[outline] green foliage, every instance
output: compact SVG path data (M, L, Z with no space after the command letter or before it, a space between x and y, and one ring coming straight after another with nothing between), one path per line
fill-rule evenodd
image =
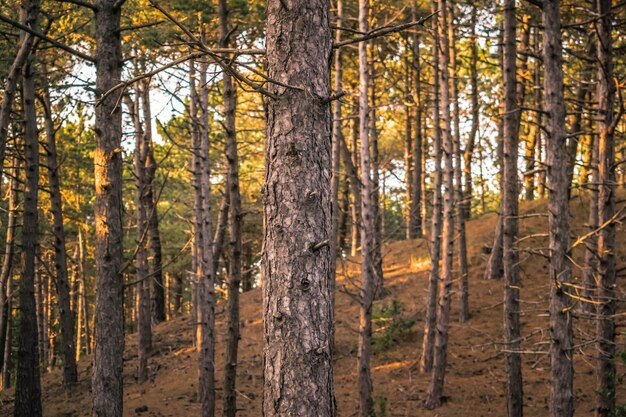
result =
M372 344L374 353L381 353L387 351L404 339L410 331L412 326L415 324L415 320L409 319L403 316L404 308L402 304L397 300L393 299L390 304L379 307L375 307L372 317L372 321L375 327L375 330L372 339Z

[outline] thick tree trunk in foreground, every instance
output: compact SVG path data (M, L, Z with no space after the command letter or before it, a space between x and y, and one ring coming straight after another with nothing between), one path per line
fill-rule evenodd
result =
M598 270L598 298L601 303L598 309L598 317L596 334L599 354L596 372L597 377L596 396L596 416L601 417L613 416L615 411L616 381L617 377L615 361L616 349L615 341L616 333L615 318L617 293L615 288L616 280L615 252L616 238L616 223L611 221L615 213L615 190L616 186L615 159L615 127L614 104L616 89L613 70L612 29L612 13L610 0L597 0L597 13L600 17L596 29L598 37L598 56L599 64L597 93L599 114L597 125L598 129L598 160L599 190L598 199L599 225L608 224L598 234L598 253L599 257Z
M288 3L293 10L305 9L308 13L295 13L285 8L280 0L269 0L267 7L267 46L268 74L270 78L280 78L285 84L303 86L305 91L273 85L268 87L277 97L267 97L267 125L264 246L262 268L264 301L265 369L263 412L265 417L294 415L305 416L336 416L332 370L333 344L333 325L331 269L336 267L327 243L332 238L330 181L331 177L331 130L329 61L332 53L328 1L314 0L293 0Z
M569 417L573 415L574 409L572 346L573 338L572 332L571 299L567 293L571 292L571 267L569 259L569 238L570 232L568 190L568 159L566 150L565 114L562 60L561 25L559 8L560 0L545 0L543 4L542 20L545 30L543 40L544 83L545 99L545 109L548 116L547 129L549 135L547 150L547 174L549 186L549 238L550 260L549 281L551 286L550 321L551 391L550 411L553 417Z
M229 198L228 229L229 233L228 292L228 330L224 376L224 417L235 417L237 411L236 404L236 377L239 334L239 295L241 276L242 254L242 231L243 221L239 183L238 151L235 112L237 104L236 90L231 76L225 72L223 76L223 91L224 125L226 136L226 157L228 165L227 178L227 191ZM231 46L229 39L229 12L226 0L220 0L219 5L220 29L220 45L225 48Z
M123 298L124 284L121 271L123 246L122 213L122 193L121 110L115 93L103 99L96 109L96 147L94 159L96 191L94 210L96 227L95 248L96 272L96 287L94 364L92 372L93 417L121 417L123 410L123 362L124 340ZM116 0L96 0L96 99L120 82L122 62L121 41L119 32L121 9Z
M19 296L20 322L18 360L14 413L15 417L38 417L42 416L37 319L35 300L35 257L37 244L39 161L39 150L37 120L35 101L35 74L31 63L27 62L22 70L23 82L24 133L25 155L26 163L25 168L26 176L24 194L21 258L20 297Z
M424 322L424 331L420 361L420 372L424 373L432 371L435 334L437 300L438 296L439 262L441 254L441 233L442 211L441 190L442 178L441 161L442 157L440 117L440 110L439 105L440 101L439 92L440 81L439 66L439 49L440 41L437 26L437 19L433 19L434 32L433 49L434 68L433 73L433 97L432 104L434 140L433 142L434 156L433 194L430 241L430 256L431 260L429 272L429 282L426 307L426 316ZM433 10L437 9L437 1L433 0Z
M447 29L448 10L446 0L439 0L438 29L441 42L440 53L441 95L441 112L443 125L442 134L443 144L442 148L444 161L443 170L443 214L442 243L441 251L443 258L438 284L438 298L436 328L432 373L424 408L432 409L440 406L442 401L445 374L447 365L448 332L451 300L450 301L453 269L454 235L454 220L453 216L454 198L453 139L451 129L449 74L450 51Z
M72 312L70 308L70 289L68 275L66 246L64 226L64 221L59 174L55 129L52 117L52 111L49 94L46 87L44 94L45 129L47 140L46 150L51 210L53 215L54 251L54 265L56 276L55 282L57 291L64 359L63 384L67 387L77 383L78 379L76 363L76 349L74 335L74 322Z
M508 417L523 417L522 367L520 351L521 328L519 311L520 285L518 248L516 243L518 238L518 174L517 170L519 125L521 114L517 101L517 73L516 58L517 54L516 37L516 9L515 0L503 0L504 18L503 72L504 76L504 117L503 132L504 136L503 153L503 192L502 199L503 239L504 289L504 342L506 366L506 400Z

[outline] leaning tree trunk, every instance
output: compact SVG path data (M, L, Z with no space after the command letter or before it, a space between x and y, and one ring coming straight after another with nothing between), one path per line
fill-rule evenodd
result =
M265 346L264 351L265 370L263 408L264 416L336 416L332 368L333 348L333 325L331 269L335 267L328 244L332 237L330 184L331 178L331 129L329 60L332 52L332 41L329 21L329 2L320 0L291 0L287 9L280 0L269 0L267 7L267 56L269 77L303 89L287 88L273 84L268 87L273 95L267 98L267 126L265 204L264 213L265 226L262 262ZM295 13L291 10L304 10L308 13Z
M235 417L237 412L236 403L236 375L238 351L239 329L239 295L241 276L242 254L242 231L243 221L239 183L239 174L238 151L235 113L237 104L236 90L231 76L224 71L223 78L223 90L224 124L226 139L226 157L228 165L227 174L228 178L227 185L228 189L224 191L229 197L228 229L229 233L228 261L228 332L226 350L226 358L224 372L224 417ZM229 12L226 0L220 0L219 5L220 31L220 44L224 49L230 46Z
M504 333L506 372L506 400L508 417L523 417L523 396L522 367L520 351L521 327L519 309L520 288L519 259L517 243L518 235L518 141L521 110L517 101L517 73L516 58L517 54L516 33L515 0L503 0L504 24L503 66L504 82L503 157L503 193L502 198L504 289Z
M454 4L450 4L449 7L450 12L448 25L450 44L450 71L452 86L452 91L451 98L453 110L453 122L454 126L453 145L454 158L455 162L454 169L454 181L456 185L456 203L455 210L458 235L459 265L459 322L464 323L469 319L469 280L465 218L465 213L463 200L464 196L462 181L463 174L462 170L460 124L460 113L457 68L456 35L454 20Z
M610 0L597 0L597 13L599 20L596 29L598 40L597 46L599 63L597 96L598 100L599 117L597 122L598 134L598 158L599 192L598 196L599 224L605 226L598 234L598 274L599 278L598 287L599 308L596 335L598 343L598 358L596 372L597 377L596 396L596 416L601 417L613 416L615 412L616 368L615 362L616 348L615 342L616 332L615 320L617 292L615 288L616 282L615 249L616 241L616 222L612 221L616 211L615 192L616 185L615 160L615 125L618 120L614 117L614 103L616 92L613 70L612 27L612 5Z
M11 113L17 90L17 84L19 76L23 66L30 55L34 40L34 36L25 31L20 31L18 50L6 75L3 90L3 99L0 105L0 174L2 173L6 151L6 146ZM22 0L20 12L20 23L32 29L36 29L36 23L40 8L41 0Z
M543 4L542 18L544 27L543 48L545 109L548 119L547 173L549 188L549 246L550 260L549 281L551 286L550 309L551 394L550 410L553 417L571 417L574 412L573 380L571 299L568 293L572 292L571 283L571 273L569 241L570 229L569 221L568 180L568 159L566 149L565 115L560 12L560 0L545 0Z
M121 40L119 35L121 6L118 0L96 0L96 98L101 100L95 111L96 150L94 155L95 177L95 195L94 211L96 227L95 248L96 273L95 340L92 376L93 417L121 417L123 410L123 368L124 334L123 300L124 284L122 272L123 233L122 222L122 160L121 143L122 131L121 120L122 112L115 93L102 99L103 94L120 82L122 62Z
M63 208L62 203L56 142L56 132L52 117L52 109L48 90L46 87L44 94L45 131L47 139L46 154L51 209L53 216L54 250L56 280L55 280L58 299L61 333L63 344L64 365L63 374L63 385L68 386L76 384L78 380L76 361L76 349L74 335L74 322L72 312L70 308L70 289L68 276L67 257L65 238Z
M442 148L444 161L443 172L443 220L441 252L443 256L440 275L438 281L438 298L435 343L431 378L424 407L430 409L441 406L444 386L444 380L447 364L448 332L452 278L454 242L454 220L453 215L454 197L453 142L451 127L449 72L450 51L447 27L448 12L447 7L447 0L439 0L438 29L438 35L441 39L440 54L441 93L441 110L443 126L442 132L443 142Z
M35 296L35 261L37 245L39 161L39 150L37 120L35 101L35 74L31 63L27 62L24 66L22 73L24 121L25 167L26 175L24 193L22 233L20 292L19 300L20 318L18 361L15 396L15 417L38 417L42 416L37 319Z
M439 53L440 43L439 32L437 28L437 19L433 19L434 32L433 47L433 98L432 105L434 142L433 140L434 155L433 202L432 201L433 210L431 220L430 247L430 254L431 260L429 272L429 281L423 339L420 360L420 373L431 372L433 363L438 290L438 283L440 270L439 265L441 250L442 196L441 192L442 178L441 160L442 156L442 146L440 115L440 89ZM433 9L437 10L437 1L433 0Z
M14 244L16 224L16 217L18 200L17 176L19 171L17 167L13 167L11 171L9 185L9 198L4 257L0 274L0 372L2 372L5 362L5 347L7 339L7 331L10 326L10 306L11 302L10 298L11 290L11 274L13 262L14 250ZM17 164L18 160L14 158L12 164Z

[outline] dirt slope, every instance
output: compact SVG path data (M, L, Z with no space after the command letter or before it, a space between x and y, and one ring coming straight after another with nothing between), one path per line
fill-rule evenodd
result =
M448 369L445 392L448 399L443 408L433 411L422 410L421 406L429 380L429 376L419 374L415 365L420 351L427 282L428 253L426 240L394 242L385 246L385 284L389 293L385 299L378 302L378 308L397 300L403 307L402 317L408 321L415 320L415 324L397 338L397 343L375 355L372 363L377 416L456 416L495 417L504 415L504 357L499 353L502 330L502 282L482 280L486 260L485 247L491 245L496 215L491 214L468 222L471 320L462 326L456 320L458 299L453 300ZM196 397L196 354L191 345L192 335L190 319L181 317L157 326L154 330L154 350L150 359L150 381L140 386L135 383L136 361L136 335L128 336L125 358L125 416L178 417L200 415ZM549 377L547 296L549 292L546 261L542 256L521 252L522 281L522 308L524 364L526 416L548 416ZM352 293L357 292L351 283L359 280L359 259L347 259L339 268L338 279L335 369L336 397L340 416L355 416L358 405L356 382L356 355L358 308L352 297L340 289L345 288ZM262 295L259 289L241 295L242 330L238 379L240 416L259 417L261 413L263 344L261 315ZM80 362L80 384L70 392L63 392L60 371L43 376L44 414L51 417L91 415L89 358ZM575 384L577 416L592 415L595 382L592 344L586 343L592 338L593 322L580 317L575 320L576 353L575 360ZM226 330L224 304L217 307L217 382L221 385ZM574 236L585 234L587 201L576 197L572 203ZM547 217L540 215L521 219L521 235L542 234L546 232ZM618 268L626 266L624 229L621 224L618 229ZM546 214L546 202L540 201L522 205L523 214ZM10 415L12 395L11 391L0 395L0 416ZM523 240L522 246L547 247L545 236ZM389 321L382 322L376 336L380 341L388 334ZM574 250L576 263L582 260L582 248ZM620 385L618 400L626 401L625 389ZM221 412L221 391L218 391L218 416ZM618 351L626 350L621 337ZM618 316L620 326L624 324L623 316ZM578 280L581 272L575 269L574 274Z

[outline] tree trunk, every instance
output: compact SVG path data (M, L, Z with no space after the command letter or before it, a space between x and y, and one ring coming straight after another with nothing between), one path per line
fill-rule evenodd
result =
M504 76L504 116L503 172L504 192L502 198L504 286L504 334L506 370L507 417L523 417L523 386L520 348L521 328L519 310L520 287L519 264L519 257L517 244L518 234L518 146L521 111L518 105L517 69L516 62L517 51L516 38L516 9L515 0L503 0L504 18L503 72Z
M598 224L606 226L599 232L598 241L598 297L600 301L596 333L598 344L598 358L596 370L597 379L596 394L596 417L607 417L615 415L616 367L615 363L616 349L615 339L616 335L615 316L617 304L615 255L616 247L616 222L611 221L616 212L615 191L616 186L615 157L615 127L614 104L616 93L613 66L612 33L612 2L608 0L597 0L597 14L600 20L596 26L598 59L599 65L597 90L599 117L597 122L598 136L598 168L599 182L598 205Z
M414 182L413 177L414 171L413 148L414 150L412 127L412 115L410 103L411 95L411 71L409 58L408 54L404 54L404 102L405 123L404 142L404 159L405 181L405 208L404 212L405 216L405 233L406 239L411 239L411 218L412 198L414 193L413 188ZM406 49L410 49L407 42ZM372 75L372 84L375 79Z
M372 215L374 226L374 234L372 237L372 264L374 276L374 298L379 299L385 296L383 269L382 244L383 244L380 200L379 187L379 165L378 132L376 124L377 115L376 108L376 87L375 60L372 52L370 73L371 85L371 106L370 129L371 166L372 178L372 190L371 199Z
M13 263L14 242L16 225L16 215L18 203L18 182L16 178L19 172L17 167L13 167L10 174L9 189L9 202L8 209L7 230L5 240L5 246L4 257L0 274L0 373L3 369L5 364L5 349L9 332L11 311L10 309L11 301L11 275ZM19 163L15 158L13 164Z
M472 120L471 127L465 149L463 153L464 169L463 173L465 184L465 190L463 198L463 209L465 218L470 219L471 213L473 194L473 185L471 168L474 149L480 125L480 112L478 82L478 46L476 30L477 20L477 10L478 6L474 5L471 12L470 35L470 46L471 50L470 71L471 99L471 114Z
M148 284L151 299L150 305L151 320L155 325L166 320L165 301L165 288L163 280L161 239L159 229L158 198L155 181L157 166L153 151L152 128L152 117L150 99L150 79L144 79L141 84L141 101L144 123L143 131L144 135L145 157L144 165L145 195L145 211L147 226L146 242L147 246L147 262L149 279Z
M18 50L6 75L3 90L3 99L0 105L0 174L2 173L5 158L9 124L17 90L17 84L20 73L28 58L31 52L34 40L34 36L24 31L20 31ZM20 23L32 29L37 29L37 20L40 9L41 0L21 0Z
M415 86L414 90L416 107L415 122L415 128L412 152L413 156L412 195L410 200L409 233L409 238L421 238L423 234L423 221L421 209L422 203L422 192L423 172L422 167L423 159L422 146L423 148L422 131L421 66L420 57L420 42L417 30L415 30L412 36L412 65L415 71L414 82ZM412 7L412 20L417 21L417 1L413 0Z
M339 200L339 193L341 150L341 143L344 139L342 129L342 105L339 99L334 102L333 113L332 151L331 155L332 163L331 189L332 207L332 224L333 228L331 244L331 258L336 261L338 254L338 248L341 249L341 245L338 245L339 219L340 215ZM336 95L342 90L343 70L342 48L337 48L335 52L335 57L334 90ZM336 23L338 27L343 27L344 23L343 16L343 0L337 0ZM332 294L334 298L335 292L336 270L335 268L330 272L333 274L332 281L333 285ZM336 30L335 43L341 42L342 36L342 30Z
M198 185L201 198L200 211L196 213L200 220L201 238L201 244L199 254L201 258L199 264L201 268L198 285L198 339L197 344L199 351L199 400L201 404L203 417L212 417L215 413L215 367L214 363L215 351L215 296L214 292L215 278L212 243L211 206L211 190L210 175L211 169L209 155L210 146L209 141L208 85L207 78L208 63L205 59L200 64L199 80L200 84L198 102L200 108L199 141L196 151L199 155L199 164L200 172L196 173L199 181Z
M224 372L224 417L235 417L237 411L236 404L236 376L239 333L239 295L241 276L242 254L242 231L243 221L239 183L238 151L235 112L236 112L237 100L236 90L231 76L225 72L223 76L223 91L224 125L226 137L226 157L228 165L227 173L228 177L227 183L228 187L229 203L228 224L229 236L228 291L228 332L226 350L226 358ZM219 5L220 31L220 45L225 48L231 47L227 0L220 0Z
M31 63L26 61L22 72L24 120L24 139L26 164L25 168L26 176L24 194L22 234L20 292L19 300L20 316L20 323L17 377L16 382L14 416L19 417L42 417L40 377L40 368L38 344L37 316L35 298L35 263L37 244L38 210L39 150L37 120L35 101L35 74Z
M121 417L123 410L123 368L124 334L123 298L124 282L121 270L123 249L122 208L121 196L122 192L121 111L116 93L103 98L96 108L96 148L94 157L96 192L94 207L96 223L95 251L96 267L96 287L94 364L92 372L93 417ZM119 35L121 7L116 0L96 0L96 98L100 98L105 92L120 82L122 62L121 40Z
M76 349L74 335L74 323L73 316L70 306L70 290L68 276L63 210L59 174L55 129L52 117L52 109L48 89L44 88L44 117L47 142L46 151L51 210L53 215L54 251L54 264L56 276L56 289L58 297L59 314L64 357L63 384L69 386L76 384L78 380L76 361Z
M358 114L353 114L351 121L351 165L353 169L354 176L350 178L351 191L352 195L351 218L352 222L351 227L351 256L356 256L359 246L359 242L361 223L361 217L360 213L361 205L361 185L359 175L359 159L358 154L359 125ZM353 107L358 108L358 102L355 102Z
M430 256L431 260L429 272L429 282L427 299L426 314L424 322L424 331L420 361L420 373L431 372L433 363L436 319L437 315L438 282L440 274L439 264L441 252L442 196L441 192L442 178L441 162L442 158L442 140L440 116L440 96L439 51L440 45L439 32L437 28L437 19L433 19L434 38L433 43L433 97L432 104L434 141L433 142L434 155L433 194L430 241ZM433 10L437 10L437 1L433 0Z
M454 180L456 184L456 200L455 211L458 236L459 266L459 322L464 323L469 319L469 281L466 232L464 207L463 203L464 195L462 181L463 176L461 152L460 119L459 97L457 69L457 55L455 42L456 36L454 18L454 3L449 4L449 23L450 55L450 73L452 85L451 101L452 101L454 133L453 138L453 148L455 164L454 167Z
M312 0L291 0L288 8L295 10L307 9L307 13L295 13L284 6L281 0L269 0L267 7L267 56L269 77L282 79L286 84L302 86L306 91L286 88L273 84L267 88L278 97L267 97L267 126L265 203L264 214L265 227L262 262L265 346L264 351L265 374L263 408L264 416L336 416L333 387L332 363L333 353L333 323L331 270L336 266L328 247L332 232L331 169L331 129L329 60L332 52L328 1Z
M453 262L454 243L454 220L453 216L454 198L453 138L452 138L450 107L451 97L449 83L450 48L447 29L448 25L447 0L439 0L438 29L438 35L441 39L440 56L441 90L441 110L443 126L442 132L444 165L443 170L443 215L442 246L441 251L443 258L438 284L438 299L435 342L432 373L424 408L431 409L441 406L447 362L447 349Z
M551 386L551 416L567 417L572 416L574 411L572 347L572 317L570 313L571 303L570 293L571 272L569 246L570 227L569 223L568 178L568 156L564 151L566 144L564 91L562 59L561 27L559 6L561 0L550 0L543 3L542 19L544 28L543 47L545 109L548 116L547 129L549 135L547 150L547 174L549 185L549 238L551 299L550 304L550 326Z

